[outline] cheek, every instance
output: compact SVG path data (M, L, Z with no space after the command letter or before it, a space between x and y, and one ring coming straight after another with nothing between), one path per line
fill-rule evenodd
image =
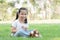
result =
M26 16L24 15L19 15L20 18L26 18Z
M22 15L19 15L19 18L22 18Z
M24 16L20 15L19 14L19 18L22 18Z
M21 14L19 14L19 17L21 17Z

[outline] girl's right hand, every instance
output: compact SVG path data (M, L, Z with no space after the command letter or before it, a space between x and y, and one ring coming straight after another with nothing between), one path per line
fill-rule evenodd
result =
M12 27L11 30L14 34L17 30L15 29L17 28Z

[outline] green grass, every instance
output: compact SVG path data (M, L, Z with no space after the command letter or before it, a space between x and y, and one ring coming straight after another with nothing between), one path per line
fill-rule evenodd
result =
M60 40L60 24L32 24L28 25L30 26L30 29L37 29L40 33L42 36L42 38L29 38L17 37L11 37L10 35L11 31L10 33L11 24L0 24L0 40Z

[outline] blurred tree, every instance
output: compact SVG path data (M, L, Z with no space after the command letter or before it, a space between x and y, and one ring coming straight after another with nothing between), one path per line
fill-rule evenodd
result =
M2 15L2 20L6 19L5 16L7 15L7 11L6 11L8 7L8 4L5 2L1 3L3 4L0 3L0 12Z
M4 0L0 0L0 3L4 3L6 1Z
M60 6L60 0L15 0L17 1L12 0L11 2L6 2L6 0L0 0L0 14L3 16L0 16L1 17L3 18L1 18L2 20L9 19L9 17L12 17L10 18L15 17L16 11L17 13L18 8L15 7L16 2L18 6L19 3L20 6L18 7L22 6L20 7L25 7L29 9L30 15L29 13L30 18L34 19L32 20L37 19L42 19L40 18L45 19L49 19L53 18L51 19L58 18L59 20L60 14L57 10L59 10L60 8L59 4ZM9 15L11 14L7 12L8 7L9 8L11 8L11 13L12 13L11 16ZM29 3L29 4L28 5L28 3ZM30 11L31 11L31 12L30 13ZM58 13L59 13L59 14L58 15ZM55 17L54 18L54 16L55 16Z

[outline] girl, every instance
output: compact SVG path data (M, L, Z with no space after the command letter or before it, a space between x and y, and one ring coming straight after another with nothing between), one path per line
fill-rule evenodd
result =
M32 34L31 33L33 34L33 32L28 30L28 26L27 19L28 10L25 8L20 8L17 14L16 15L16 20L12 23L12 27L11 30L13 35L14 33L14 36L19 36L24 37L28 37ZM34 30L33 29L33 31L34 31Z

